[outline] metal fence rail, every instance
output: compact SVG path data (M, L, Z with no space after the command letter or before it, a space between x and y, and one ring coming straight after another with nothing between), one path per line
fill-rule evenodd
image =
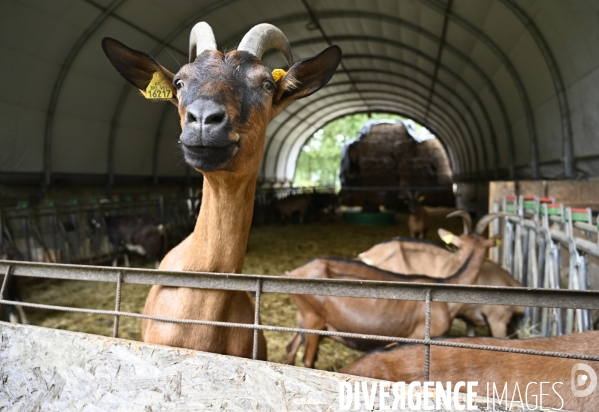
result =
M100 200L92 198L86 200L72 199L66 204L58 205L49 200L47 205L31 207L26 201L19 202L13 207L0 207L0 245L7 244L20 254L18 260L55 263L96 264L111 260L114 251L109 242L104 216L132 216L147 215L152 216L169 228L169 235L178 242L187 236L196 219L201 202L201 188L186 195L163 195L147 196L117 195ZM255 197L256 207L270 205L272 198L282 198L293 195L308 194L326 194L334 192L334 188L326 186L316 187L257 188ZM92 227L91 222L92 218L98 226Z
M503 347L449 342L430 338L430 302L456 302L549 307L567 307L579 309L599 309L599 291L566 290L465 285L451 285L440 283L416 283L326 279L302 279L273 276L199 272L169 272L144 269L116 268L4 261L0 261L0 272L5 274L0 293L0 304L20 305L26 307L115 316L114 336L118 338L118 320L120 316L177 323L253 329L255 333L253 354L255 359L257 354L257 330L264 330L366 339L374 339L383 341L422 344L427 348L431 346L442 346L474 349L595 361L599 361L599 356L507 348ZM369 298L425 301L427 306L425 339L416 339L272 326L259 324L260 308L260 295L265 292ZM256 295L255 323L245 324L198 320L165 318L120 311L121 287L123 283L232 290L255 291ZM10 301L3 297L7 283L12 276L74 280L115 282L117 290L114 311L75 308ZM428 380L430 353L428 348L425 353L425 380Z
M58 263L100 263L110 260L114 251L109 242L107 230L104 220L104 216L141 215L151 215L170 227L176 238L184 238L188 233L188 228L197 216L192 216L188 203L197 199L188 197L168 196L161 195L151 198L144 196L134 200L131 196L114 197L107 202L98 202L92 198L89 203L74 199L68 204L60 205L49 204L44 206L28 207L25 201L14 207L0 207L0 244L7 244L16 252L21 254L18 260ZM92 218L98 226L92 227Z
M599 228L594 222L590 208L572 208L556 202L554 198L541 198L534 196L522 195L520 196L505 196L493 205L493 210L511 213L504 221L503 225L494 224L494 233L502 233L504 241L501 253L495 252L494 257L518 281L526 286L541 287L558 290L564 288L562 279L567 278L567 290L586 290L589 285L589 258L599 258ZM580 332L592 329L593 323L589 310L567 308L564 317L561 308L541 309L537 306L530 306L526 312L525 321L532 325L539 325L542 336L559 335L565 333Z

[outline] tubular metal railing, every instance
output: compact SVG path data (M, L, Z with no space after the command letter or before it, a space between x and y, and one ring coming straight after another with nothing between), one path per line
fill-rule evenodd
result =
M73 198L68 204L56 205L51 202L45 206L29 207L26 202L20 202L14 207L0 207L0 245L7 244L21 255L18 260L53 263L97 264L110 260L113 251L109 242L104 216L113 215L151 215L170 228L177 243L189 234L189 228L193 227L201 202L201 189L184 196L173 195L140 196L136 199L130 195L115 196L100 203L94 198L88 202ZM283 198L291 195L335 192L332 187L320 186L318 187L296 187L257 189L255 198L257 205L269 205L272 197ZM94 219L98 227L93 228L90 224L90 219Z
M599 361L599 356L546 351L518 349L495 346L468 344L431 339L430 334L431 302L459 302L485 304L518 305L543 308L566 307L581 310L599 310L599 291L462 285L329 279L302 279L278 276L196 272L171 272L143 269L120 268L0 261L0 273L5 274L0 293L0 305L20 305L25 307L115 316L113 337L118 337L118 318L122 316L168 322L250 329L254 329L254 360L257 354L257 330L263 330L314 334L322 336L331 336L419 344L425 345L424 378L429 379L430 346L443 346L595 361ZM296 294L425 301L426 305L425 339L419 339L283 327L259 324L261 294L270 292ZM247 291L257 293L254 324L220 322L216 321L166 318L120 311L121 287L123 283ZM3 298L7 284L13 276L38 278L111 282L116 283L115 311L86 309L13 301Z
M165 223L170 223L182 239L188 232L182 233L191 225L191 221L198 216L191 216L187 203L190 198L166 197L161 195L154 198L143 197L135 201L129 196L124 196L121 200L117 197L106 203L100 203L92 200L89 204L74 200L70 204L29 207L24 203L13 208L5 207L0 209L0 244L6 244L22 256L18 256L19 260L56 263L84 263L93 264L109 260L113 251L109 242L104 216L144 214L151 215ZM94 228L91 223L92 218L99 225Z
M544 198L521 196L507 196L492 206L494 211L504 211L512 214L505 218L501 227L498 223L494 223L492 233L503 233L503 242L501 253L494 251L492 256L524 286L557 290L564 289L585 291L588 287L588 277L589 257L599 258L599 231L593 220L590 208L571 208L555 202L555 198ZM586 331L593 328L590 310L567 308L564 315L561 308L542 308L534 305L527 308L524 320L531 325L539 326L541 335L545 336Z

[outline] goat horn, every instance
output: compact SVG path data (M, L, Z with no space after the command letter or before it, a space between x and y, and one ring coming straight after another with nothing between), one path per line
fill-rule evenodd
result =
M509 215L509 213L505 212L497 212L495 213L491 213L484 216L480 219L475 228L475 233L480 234L485 230L488 225L493 219Z
M463 210L457 210L453 212L452 212L446 216L446 218L459 217L461 217L463 221L463 234L467 235L471 232L472 228L472 222L470 214L467 211Z
M217 48L215 38L211 27L205 22L198 22L193 28L190 35L189 58L190 63L194 61L200 53L206 50L216 50Z
M290 44L286 37L280 29L268 23L263 23L255 26L247 32L241 41L237 49L240 51L246 51L252 54L261 60L263 55L267 50L274 49L281 51L285 56L289 65L292 66L293 60Z

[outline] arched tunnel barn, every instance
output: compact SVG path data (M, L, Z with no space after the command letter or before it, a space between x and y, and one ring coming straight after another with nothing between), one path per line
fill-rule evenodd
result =
M437 379L441 382L508 382L521 377L538 382L568 382L582 364L599 374L599 234L597 191L599 172L599 3L595 0L178 0L5 0L0 3L1 58L0 107L0 370L5 370L0 407L70 410L73 405L95 405L99 410L132 409L257 410L328 410L342 399L338 387L370 377L402 383ZM337 145L310 158L331 160L367 118L380 123L346 147L350 167L342 170L343 190L363 191L384 201L349 205L321 179L318 187L293 187L300 152L310 138ZM147 53L175 73L190 59L194 61L163 87L177 94L179 112L170 102L148 101L139 90L171 76L148 57L127 47ZM599 410L599 391L584 400L566 383L565 410ZM347 377L355 365L392 354L408 366L375 368ZM404 128L413 121L438 138L421 142ZM401 373L416 369L416 375L370 376L379 369ZM442 338L450 334L465 335L472 328L478 337ZM405 348L422 349L422 356L403 355ZM301 358L305 369L290 366Z
M333 42L343 48L343 61L329 85L317 94L290 106L269 125L259 180L264 185L286 186L292 181L298 154L305 141L328 121L350 113L383 111L400 114L427 126L446 146L456 182L471 183L493 180L574 178L599 175L599 51L595 41L599 34L597 2L486 0L476 2L431 0L415 1L297 1L287 2L238 0L173 3L135 0L102 0L37 2L9 0L1 4L2 45L0 168L2 183L57 183L64 181L111 183L121 181L162 182L180 180L188 173L175 144L180 131L176 109L167 103L149 103L114 71L100 49L100 40L106 36L117 38L136 49L150 53L172 71L187 60L189 33L193 24L204 19L213 26L219 48L234 48L247 30L258 22L269 22L281 28L290 39L295 61L314 54ZM274 67L285 67L283 58L275 53L267 60Z

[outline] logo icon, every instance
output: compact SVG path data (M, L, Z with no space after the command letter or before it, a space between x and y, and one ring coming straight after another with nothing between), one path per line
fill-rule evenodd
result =
M595 389L597 385L597 375L593 369L589 366L582 363L578 363L573 366L571 374L571 389L574 396L579 397L585 397L591 394ZM588 387L585 389L579 389L585 387L588 382ZM575 373L580 371L584 372L577 375L578 374Z

